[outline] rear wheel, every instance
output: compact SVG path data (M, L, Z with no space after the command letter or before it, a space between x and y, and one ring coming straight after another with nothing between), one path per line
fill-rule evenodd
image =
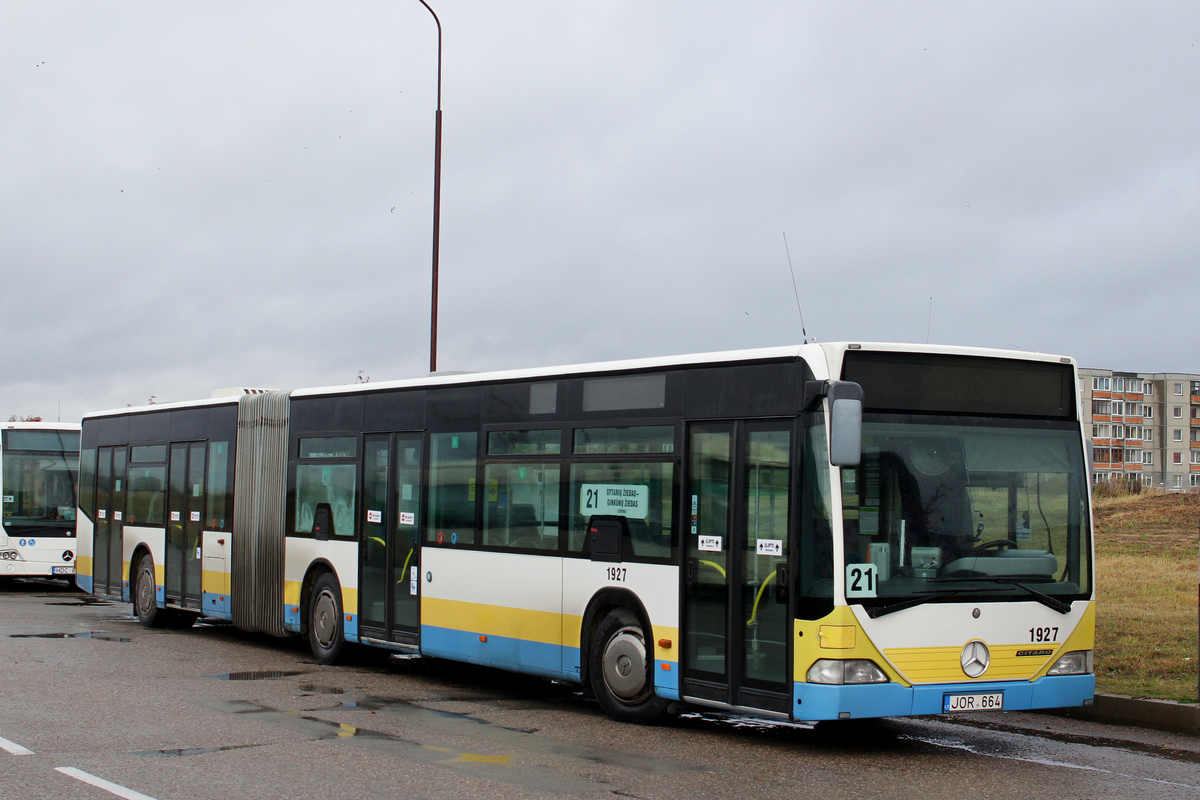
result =
M338 659L344 647L340 585L335 577L329 573L324 573L315 581L310 598L308 618L308 638L311 651L319 664L332 664Z
M133 599L134 611L142 626L152 628L161 627L167 623L169 616L167 611L158 607L156 602L157 591L154 566L152 558L148 554L143 556L138 560L134 575L134 584Z
M669 702L655 696L653 687L652 654L648 651L645 635L638 617L630 610L621 608L609 612L603 620L591 642L589 661L589 680L594 694L602 709L611 717L619 721L641 724L651 723L662 717Z

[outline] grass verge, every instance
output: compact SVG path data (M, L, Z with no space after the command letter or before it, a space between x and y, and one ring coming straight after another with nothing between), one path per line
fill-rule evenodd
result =
M1094 510L1096 534L1097 614L1095 665L1098 691L1194 702L1197 698L1198 571L1197 562L1200 539L1200 494L1139 495L1097 499Z

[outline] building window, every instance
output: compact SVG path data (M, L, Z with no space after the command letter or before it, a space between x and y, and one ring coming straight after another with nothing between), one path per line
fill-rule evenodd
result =
M1152 441L1152 436L1153 430L1149 427L1143 427L1143 431L1142 440L1147 442Z
M1143 451L1143 456L1142 463L1146 465L1153 465L1153 453L1149 452Z
M1183 464L1182 457L1182 453L1178 452L1174 452L1176 453L1172 453L1172 464Z
M1126 463L1142 463L1143 459L1143 451L1136 449L1126 449L1124 456Z
M1111 404L1110 401L1104 400L1092 400L1092 415L1110 415Z
M1179 396L1183 395L1183 383L1173 383L1173 391L1174 395Z
M1118 424L1114 424L1112 427L1112 439L1120 439L1124 438L1124 429L1122 425Z
M1093 452L1093 459L1094 463L1109 463L1109 448L1095 448Z
M1200 381L1191 381L1191 395L1200 395Z
M1117 416L1123 416L1125 412L1125 405L1123 401L1112 401L1111 408L1112 415Z
M1143 408L1143 412L1142 415L1144 419L1153 419L1153 407L1149 405L1145 405Z
M1192 474L1190 477L1190 483L1191 487L1195 488L1200 487L1200 474Z
M1098 391L1110 391L1110 378L1104 377L1093 377L1092 389Z
M1183 441L1182 429L1176 429L1172 431L1172 437L1173 441L1179 442Z
M1113 381L1113 387L1114 391L1120 392L1124 391L1124 378L1114 378Z
M1092 435L1093 439L1108 439L1110 436L1110 425L1106 423L1094 423L1092 426Z
M1182 488L1184 476L1180 475L1174 475L1173 478L1173 487L1177 489Z
M1173 417L1176 419L1183 419L1183 410L1181 406L1173 406Z
M1190 464L1200 464L1200 450L1193 450L1190 455Z

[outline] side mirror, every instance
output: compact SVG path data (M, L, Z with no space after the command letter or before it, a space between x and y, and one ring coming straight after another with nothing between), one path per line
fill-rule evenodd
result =
M830 462L832 466L843 467L857 466L861 462L863 392L861 386L853 382L841 381L834 381L829 384L828 395L831 411L829 445L830 449Z

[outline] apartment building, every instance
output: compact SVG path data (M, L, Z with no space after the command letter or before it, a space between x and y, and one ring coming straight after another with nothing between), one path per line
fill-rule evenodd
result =
M1183 491L1200 488L1200 375L1176 373L1135 373L1080 368L1079 377L1085 432L1089 432L1093 443L1093 481L1119 479L1140 481L1143 485L1171 491Z

